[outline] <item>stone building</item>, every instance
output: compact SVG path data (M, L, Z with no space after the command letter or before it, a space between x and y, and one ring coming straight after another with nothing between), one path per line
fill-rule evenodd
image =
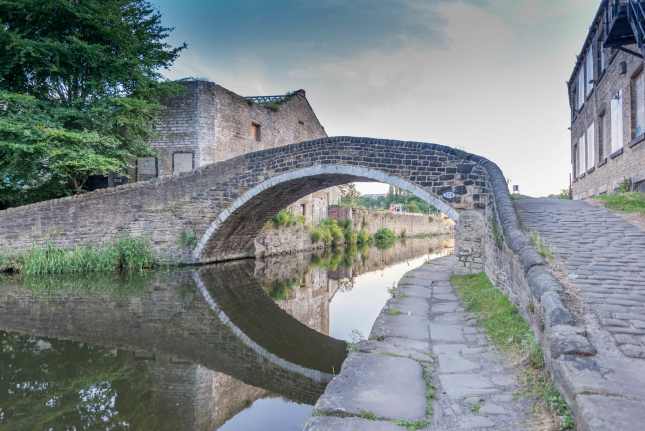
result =
M574 199L583 199L594 195L610 193L622 187L627 187L633 190L645 191L645 99L645 74L643 70L643 43L645 35L645 12L642 2L634 0L602 0L594 18L568 84L571 113L571 126L572 194Z
M138 159L135 175L137 181L189 172L201 166L222 161L251 152L273 148L328 136L309 103L304 90L300 90L280 96L243 97L215 83L203 80L186 79L179 81L184 90L166 101L164 111L157 127L157 136L151 144L157 152L157 157ZM338 203L340 194L337 188L331 188L308 196L292 204L289 209L296 214L303 215L308 223L315 224L327 215L328 205Z

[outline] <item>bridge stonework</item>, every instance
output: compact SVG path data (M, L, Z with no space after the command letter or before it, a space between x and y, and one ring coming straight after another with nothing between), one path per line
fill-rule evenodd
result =
M254 239L261 228L276 212L298 199L321 189L354 181L378 181L393 184L416 195L437 207L458 223L461 215L482 214L488 201L488 175L481 163L485 159L456 149L434 144L351 137L336 137L319 139L252 153L203 167L194 172L11 209L0 212L0 249L17 253L48 242L65 247L86 244L98 245L109 242L122 235L149 237L157 256L169 262L202 263L254 256ZM459 229L459 222L457 232L464 232L460 255L471 270L481 270L482 233L471 229ZM196 247L183 245L179 237L188 232L194 233L199 240Z

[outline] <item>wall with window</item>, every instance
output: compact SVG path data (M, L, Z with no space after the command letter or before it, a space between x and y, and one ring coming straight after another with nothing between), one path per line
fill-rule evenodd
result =
M592 29L569 83L569 93L572 111L571 139L572 191L576 200L614 191L627 179L635 183L645 180L645 144L641 144L645 137L645 74L643 70L643 62L640 58L621 51L601 48L604 37L602 25L595 25Z

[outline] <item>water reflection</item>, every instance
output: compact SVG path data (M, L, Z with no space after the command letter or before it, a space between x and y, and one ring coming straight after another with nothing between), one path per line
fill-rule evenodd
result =
M187 270L162 271L126 279L115 276L60 278L6 282L0 286L0 384L0 428L10 430L70 429L203 430L266 429L274 420L284 429L298 429L328 381L340 369L346 350L347 328L336 329L352 300L342 299L343 307L336 307L334 298L360 293L356 281L415 256L426 256L430 250L443 244L414 240L387 250L351 250L342 254L315 256L304 254L258 261L245 261ZM365 315L361 321L370 327L375 318Z

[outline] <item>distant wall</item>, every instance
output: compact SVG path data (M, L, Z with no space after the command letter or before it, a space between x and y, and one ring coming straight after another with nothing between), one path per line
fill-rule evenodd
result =
M341 220L348 219L352 220L354 229L358 230L365 228L371 234L375 234L380 228L387 228L393 231L398 235L402 235L405 231L405 236L438 235L451 235L454 230L454 222L441 215L394 214L384 211L333 207L328 210L330 218ZM310 236L310 230L307 226L297 225L296 226L275 228L267 227L258 235L255 241L256 256L260 257L276 255L323 248L323 243L312 243Z
M348 219L352 221L355 230L365 229L371 234L375 234L379 229L386 228L392 230L398 235L412 236L429 235L443 235L453 233L455 223L448 218L442 215L402 214L397 214L387 211L381 211L358 208L333 207L329 209L329 217L338 220Z

